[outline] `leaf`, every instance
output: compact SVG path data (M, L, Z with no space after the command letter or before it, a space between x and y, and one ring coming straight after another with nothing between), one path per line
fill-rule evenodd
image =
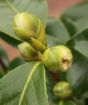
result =
M66 44L66 47L67 45L70 49L71 48L73 55L74 60L73 58L73 64L71 69L67 72L67 77L68 83L69 81L72 86L74 91L73 93L76 95L80 94L87 91L88 89L88 85L87 87L88 81L87 75L88 73L88 28L85 28L79 31L75 34L73 36Z
M16 68L10 72L3 78L0 81L0 105L49 105L48 103L47 92L46 94L45 79L45 70L43 66L40 62L30 62L25 64L24 64Z
M64 12L63 16L68 17L75 21L82 18L86 16L88 16L88 11L87 13L88 7L88 1L84 1L80 3L75 5L76 6L73 6L69 8Z
M49 18L46 26L47 40L47 42L51 45L55 44L54 45L58 44L62 44L63 42L63 44L69 40L70 38L69 33L66 28L63 22L59 19Z
M72 48L71 51L72 49L74 59L73 62L73 64L71 68L67 73L67 79L68 81L72 86L74 92L72 93L76 95L81 94L87 91L88 89L88 84L87 86L88 82L88 76L87 78L88 70L88 59L84 56L82 55L77 51Z
M81 28L77 27L79 28L79 31L75 34L74 35L70 40L71 41L68 41L66 45L72 49L74 59L73 62L74 60L72 67L70 71L68 71L67 75L68 83L69 81L72 86L73 88L74 93L73 91L74 94L80 96L78 95L85 93L88 89L88 85L87 87L88 81L88 76L87 78L88 70L88 29L87 27Z
M86 28L82 30L75 34L67 43L67 45L72 47L82 54L84 56L88 58L88 28Z
M71 37L75 35L74 34L78 31L79 28L78 28L76 23L71 19L68 17L62 16L61 19L63 22L65 26Z
M27 1L23 0L0 0L0 21L1 19L0 24L0 37L2 38L11 44L15 46L19 43L20 43L20 41L13 31L12 26L13 22L13 18L17 13L25 11L29 12L39 17L44 24L46 23L47 15L47 0L25 0Z
M18 47L16 46L22 42L22 41L16 38L14 38L11 36L7 35L7 34L0 31L0 38L1 38L10 44L15 47Z
M88 21L87 23L88 19L88 16L84 17L83 18L76 21L77 27L80 29L78 30L83 30L84 28L88 28Z
M9 66L8 69L11 70L20 65L25 63L25 62L22 58L18 57L16 58L12 61L11 61Z
M53 73L52 73L47 70L46 69L46 74L47 82L46 80L47 87L47 91L48 95L49 103L52 103L49 105L56 105L59 99L58 97L53 94L53 89L55 85L57 82L53 77Z

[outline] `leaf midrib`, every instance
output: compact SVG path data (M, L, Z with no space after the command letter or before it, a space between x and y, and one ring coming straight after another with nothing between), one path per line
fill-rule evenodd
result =
M68 43L73 40L81 34L79 33L81 33L87 29L88 29L88 27L84 27L84 28L80 30L76 33L75 33L71 39L66 43Z
M32 69L30 73L29 74L29 75L25 84L22 92L20 98L18 105L22 105L23 100L27 89L32 76L36 69L40 64L40 62L39 62L35 64Z

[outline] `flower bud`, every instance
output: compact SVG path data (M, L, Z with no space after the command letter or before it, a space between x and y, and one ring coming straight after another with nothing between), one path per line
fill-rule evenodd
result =
M59 105L77 105L74 101L70 100L60 100L58 104Z
M44 46L44 44L42 44L39 40L32 38L31 37L30 43L36 50L41 52L42 54L46 49L48 47Z
M37 56L38 58L38 52L36 52L34 48L28 43L26 42L24 42L18 45L18 47L19 49L21 54L26 61L27 59L27 61L36 59Z
M70 97L72 94L72 90L70 84L66 82L62 81L60 82L58 82L55 86L53 90L54 94L54 95L58 96L58 97L63 99L66 98Z
M15 17L14 19L13 26L14 31L19 38L26 41L29 41L31 37L33 37L39 40L43 43L45 43L45 29L43 24L38 17L35 16L27 12L21 12L23 13L18 13Z
M58 45L58 46L48 48L43 54L42 59L43 64L51 71L54 72L62 71L63 72L67 71L71 66L72 62L72 54L70 49L62 45Z

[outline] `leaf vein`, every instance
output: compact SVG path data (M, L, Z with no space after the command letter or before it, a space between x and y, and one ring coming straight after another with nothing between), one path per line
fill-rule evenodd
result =
M23 100L27 89L32 76L36 69L40 63L39 61L38 63L36 63L29 74L29 75L26 82L22 92L20 97L19 104L17 105L22 105Z
M12 4L9 0L5 0L5 1L10 8L16 13L18 13L18 11Z

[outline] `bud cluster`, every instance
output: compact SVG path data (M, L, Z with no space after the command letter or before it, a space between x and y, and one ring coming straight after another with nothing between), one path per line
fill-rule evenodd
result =
M38 17L31 14L27 12L22 12L24 13L18 13L14 18L13 25L13 29L17 36L18 37L24 42L19 45L18 44L19 51L20 49L21 54L24 58L25 59L29 61L30 60L39 60L42 52L44 52L47 46L46 45L45 30L45 28L43 24L39 18Z
M23 56L26 61L35 60L41 60L42 62L48 69L49 70L54 73L61 72L66 72L71 67L73 58L71 50L67 47L62 45L59 45L52 47L47 48L45 33L45 28L43 24L39 18L29 13L25 12L24 12L16 15L14 19L13 26L14 31L19 38L24 42L20 44L19 43L18 47L22 56ZM69 98L72 94L72 89L69 83L62 81L60 81L55 85L53 90L54 94L55 95L62 99L64 99ZM64 105L62 101L61 101L59 105Z
M48 69L50 71L54 73L61 72L66 72L71 67L73 58L71 51L68 47L62 45L58 45L53 47L47 48L47 51L46 49L42 56L42 62ZM69 83L68 83L64 81L61 81L59 82L55 85L53 90L54 94L55 95L62 99L66 99L70 97L72 94L72 89Z
M25 41L29 41L31 38L31 37L35 38L43 43L45 43L45 31L44 26L40 19L37 17L29 13L25 12L21 13L18 13L15 17L13 23L13 29L17 36L21 39Z

